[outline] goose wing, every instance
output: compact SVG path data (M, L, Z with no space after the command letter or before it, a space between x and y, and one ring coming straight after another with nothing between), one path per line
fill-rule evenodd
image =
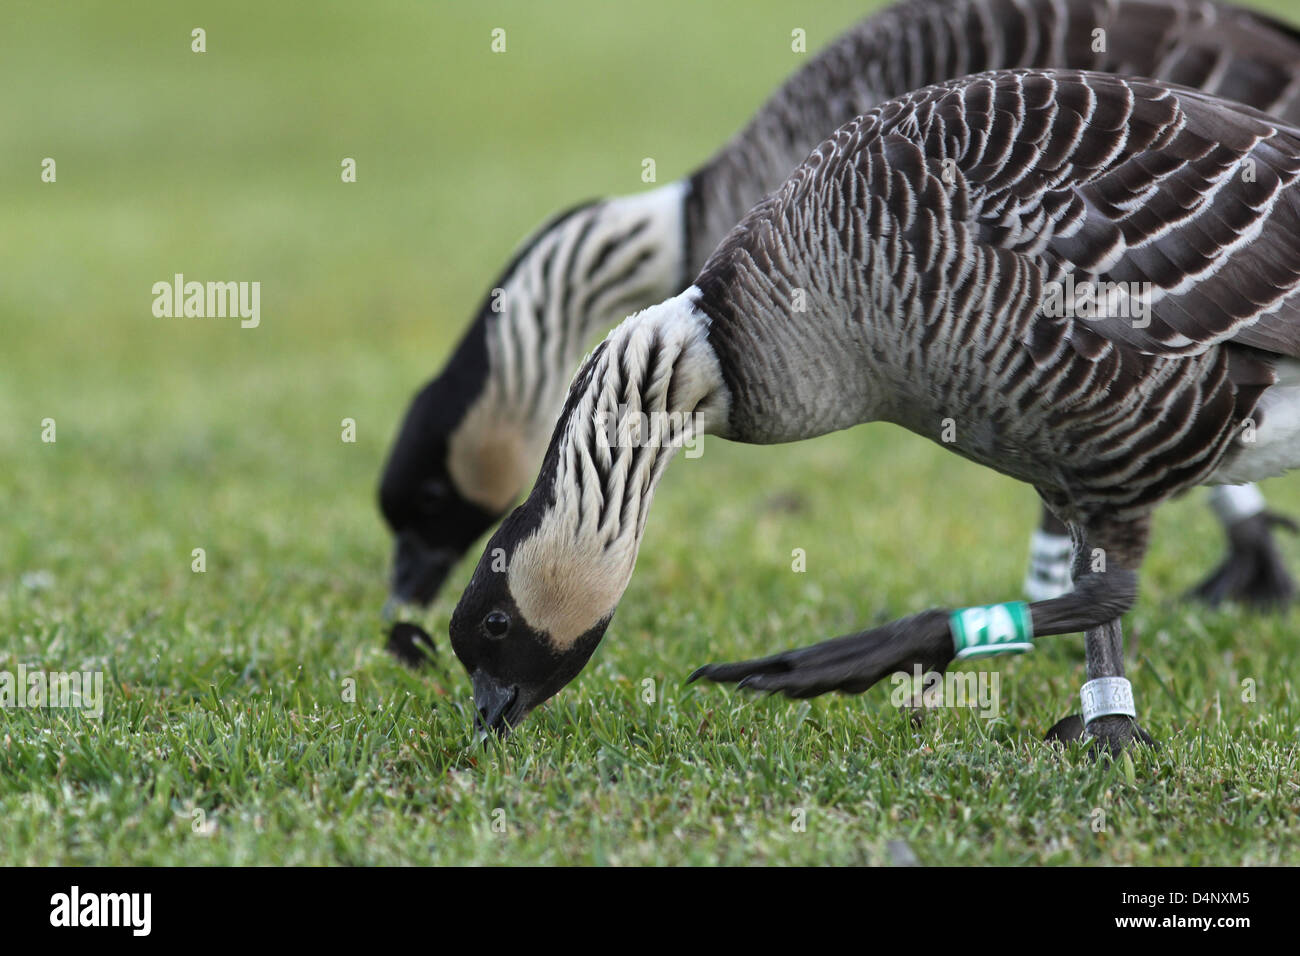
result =
M1034 322L1033 334L1040 349L1056 338L1080 339L1092 335L1157 354L1194 354L1213 344L1231 341L1287 356L1300 357L1300 132L1253 110L1184 88L1099 74L1008 73L963 89L960 95L970 137L966 155L969 213L977 240L1038 259L1047 282L1104 282L1139 295L1143 309L1086 321ZM1142 322L1132 321L1134 311L1143 311Z
M854 169L878 170L869 190L888 205L921 259L944 243L928 241L952 227L966 243L1010 252L1033 263L1045 283L1110 283L1143 296L1117 318L1038 314L1023 328L1035 357L1044 362L1069 345L1084 354L1103 353L1113 343L1156 354L1194 354L1226 340L1287 356L1300 356L1300 131L1251 109L1174 85L1087 72L1018 70L986 74L919 91L849 125L835 141L840 158L856 153Z

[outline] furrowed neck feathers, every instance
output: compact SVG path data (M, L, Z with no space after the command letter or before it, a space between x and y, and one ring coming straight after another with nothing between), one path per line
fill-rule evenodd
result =
M724 430L728 401L717 359L707 341L707 322L694 306L695 289L632 317L613 330L576 376L566 408L557 426L538 482L511 533L519 535L509 561L508 584L528 623L548 634L555 647L567 646L615 608L631 576L655 487L675 452L704 433Z
M560 412L571 372L595 335L628 312L676 293L686 283L681 239L684 184L677 183L642 194L590 204L558 219L528 242L489 299L482 318L488 364L481 389L451 437L449 463L458 487L487 507L504 510L533 475L555 418Z

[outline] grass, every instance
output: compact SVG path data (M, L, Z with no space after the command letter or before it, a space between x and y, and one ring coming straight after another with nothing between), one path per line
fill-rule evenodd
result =
M1164 747L1108 768L1042 746L1041 733L1076 706L1084 664L1079 637L1048 638L1032 656L980 665L1001 678L1002 717L946 709L915 728L881 690L796 704L682 683L696 664L792 647L917 610L1015 597L1035 512L1031 492L894 428L872 426L789 447L753 448L708 441L702 459L677 462L662 486L635 578L605 644L583 676L506 743L489 751L469 747L468 684L446 645L446 620L470 569L463 566L422 621L441 644L440 671L413 675L381 650L388 541L373 502L382 457L408 396L440 363L513 244L552 210L587 196L640 190L641 158L656 157L661 183L699 164L797 63L788 32L800 25L815 48L869 8L863 0L796 5L662 1L652 5L504 4L99 4L10 3L0 46L0 106L3 286L0 292L0 499L6 508L0 562L0 669L103 669L110 687L102 720L60 710L0 710L0 864L887 863L899 839L925 864L1300 864L1295 620L1203 611L1178 599L1218 558L1221 540L1199 492L1160 513L1140 605L1128 618L1140 715ZM174 274L262 281L262 325L153 318L151 284ZM1277 508L1300 514L1300 487L1283 480L1265 488ZM493 26L508 28L508 55L486 52ZM342 157L358 159L358 183L339 183ZM208 53L189 52L192 27L207 28ZM39 182L43 157L57 159L58 183ZM40 442L42 419L56 419L57 443ZM344 417L357 420L357 442L339 440ZM792 549L807 551L807 572L791 572ZM207 571L193 573L191 551L202 547Z

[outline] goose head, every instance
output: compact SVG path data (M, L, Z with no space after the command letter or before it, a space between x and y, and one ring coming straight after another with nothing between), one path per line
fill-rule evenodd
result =
M494 534L452 616L449 628L452 648L472 681L477 730L505 735L518 726L531 711L555 695L580 673L604 636L623 588L609 579L610 568L594 565L578 552L548 550L530 508L531 500L513 513Z
M506 732L576 677L600 643L631 578L656 485L677 448L690 436L707 432L711 421L720 421L728 402L719 362L707 340L707 322L694 306L694 292L689 291L627 319L599 345L576 374L532 491L493 534L450 621L451 646L471 677L480 730Z

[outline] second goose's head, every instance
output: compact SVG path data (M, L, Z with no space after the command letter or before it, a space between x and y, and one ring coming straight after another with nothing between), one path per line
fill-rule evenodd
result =
M535 344L516 340L526 330L546 324L541 310L553 297L537 293L554 247L599 210L595 203L583 203L549 221L524 242L486 296L473 323L440 374L419 391L413 399L388 457L379 492L380 509L395 539L391 584L392 601L425 605L433 600L453 565L508 511L535 472L548 432L531 420L539 408L549 408L554 390L565 384L548 382L546 364Z
M518 488L512 481L527 466L503 461L517 445L504 438L497 449L483 446L495 436L475 431L467 415L468 386L454 360L447 372L427 385L415 396L391 451L380 486L379 501L382 514L395 539L390 586L391 601L425 605L433 600L455 562L503 515ZM500 465L495 483L475 481L474 474L480 464ZM501 493L493 494L493 484L503 486Z
M425 605L435 596L450 568L515 502L537 471L574 365L593 329L606 327L637 301L650 301L681 286L683 266L681 245L684 186L675 184L629 198L577 206L541 227L520 249L489 292L476 319L442 373L415 397L391 452L380 489L380 506L396 540L391 597Z

